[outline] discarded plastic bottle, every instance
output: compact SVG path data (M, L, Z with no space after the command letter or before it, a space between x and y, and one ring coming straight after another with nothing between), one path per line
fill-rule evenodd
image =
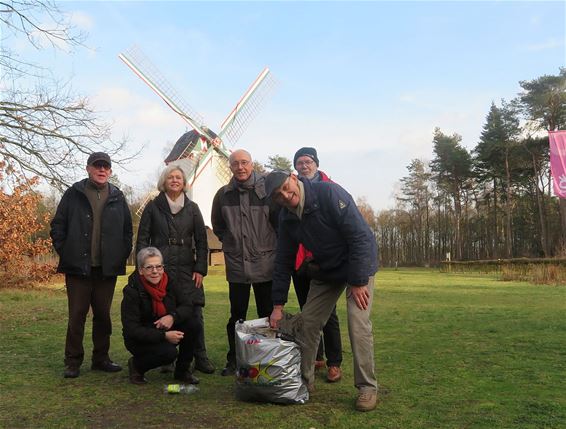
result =
M173 394L192 394L198 391L200 389L196 386L191 384L185 385L187 384L169 384L164 386L164 393Z

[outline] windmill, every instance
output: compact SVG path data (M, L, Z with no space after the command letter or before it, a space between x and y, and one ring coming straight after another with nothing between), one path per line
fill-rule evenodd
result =
M217 134L206 126L202 117L193 110L138 47L135 46L120 54L119 58L159 96L170 108L189 124L192 130L182 135L164 161L166 165L173 163L180 166L186 174L189 186L188 196L198 204L206 224L209 224L213 197L218 189L230 180L229 158L230 152L224 143L224 138L233 145L241 136L251 121L256 116L267 97L274 90L275 82L269 69L265 68L258 76L220 126L220 130ZM140 217L145 206L158 192L154 191L147 196L136 214Z

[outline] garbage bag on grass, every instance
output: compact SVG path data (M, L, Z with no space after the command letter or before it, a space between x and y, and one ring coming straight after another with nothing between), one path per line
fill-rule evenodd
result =
M309 398L307 388L301 377L301 354L299 346L294 342L281 336L269 328L269 318L265 318L236 323L236 362L237 366L235 391L237 399L245 401L254 401L290 404L304 404Z

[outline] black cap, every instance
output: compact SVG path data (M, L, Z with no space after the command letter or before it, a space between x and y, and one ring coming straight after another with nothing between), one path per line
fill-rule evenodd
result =
M265 187L267 196L272 196L273 192L277 190L278 188L282 186L286 179L290 176L290 172L283 170L272 170L265 178Z
M319 160L317 156L317 152L315 148L311 147L303 147L296 152L294 156L293 162L293 166L296 167L297 160L299 157L306 156L310 157L316 164L318 168L319 164Z
M87 165L92 165L98 161L103 161L107 163L111 168L112 165L111 160L109 155L103 152L93 152L89 157L87 161Z

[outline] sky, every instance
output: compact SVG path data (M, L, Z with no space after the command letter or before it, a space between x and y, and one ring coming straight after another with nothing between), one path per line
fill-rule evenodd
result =
M268 65L279 85L241 139L230 149L245 148L261 163L277 154L291 159L298 148L308 145L317 148L321 168L356 198L363 197L377 211L394 207L394 194L412 159L432 160L432 139L435 126L447 134L458 133L465 147L472 150L477 143L491 103L514 99L521 90L519 82L557 73L566 65L566 2L459 2L453 1L381 2L258 2L66 1L57 3L77 27L88 35L84 49L37 52L22 45L26 57L39 62L61 78L70 80L75 91L88 96L101 119L113 122L114 138L127 137L131 151L144 147L140 157L125 169L114 169L120 181L140 193L154 186L168 148L188 129L184 121L173 112L118 59L118 54L135 44L141 48L189 104L205 118L208 126L215 131L260 71Z

